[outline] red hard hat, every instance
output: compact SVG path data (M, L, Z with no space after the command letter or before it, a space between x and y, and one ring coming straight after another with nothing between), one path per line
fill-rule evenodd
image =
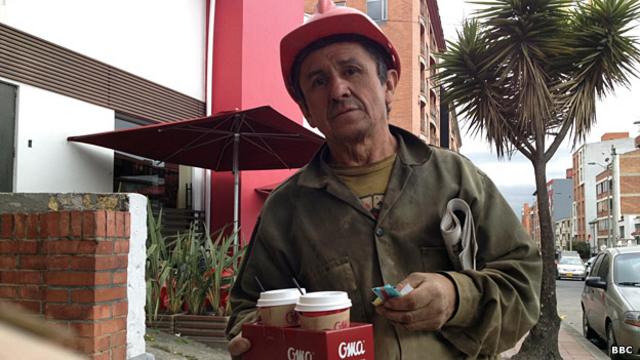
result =
M308 21L283 37L280 44L280 52L282 72L286 87L292 98L296 98L291 76L292 67L297 56L303 49L317 40L334 35L345 34L353 34L365 37L375 42L388 52L390 60L389 69L395 69L400 76L400 65L398 53L393 45L375 22L370 19L367 15L356 9L348 7L336 7L332 0L318 0L316 11Z

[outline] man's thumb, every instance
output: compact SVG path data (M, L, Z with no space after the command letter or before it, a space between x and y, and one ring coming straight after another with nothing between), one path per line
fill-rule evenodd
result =
M228 345L228 350L231 356L239 356L246 352L250 349L251 345L250 341L248 339L244 338L239 334L230 341Z

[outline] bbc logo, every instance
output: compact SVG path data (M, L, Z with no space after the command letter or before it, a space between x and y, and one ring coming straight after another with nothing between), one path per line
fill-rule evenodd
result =
M633 354L633 347L631 346L612 346L611 349L611 354L614 355L614 354L618 355Z

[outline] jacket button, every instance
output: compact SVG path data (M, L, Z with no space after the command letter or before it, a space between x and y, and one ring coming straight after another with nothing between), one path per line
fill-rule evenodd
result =
M384 235L384 230L381 228L377 228L375 231L376 236L380 237Z

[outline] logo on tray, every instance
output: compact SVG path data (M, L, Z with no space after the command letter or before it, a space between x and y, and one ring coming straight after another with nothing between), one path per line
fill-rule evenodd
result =
M290 347L287 352L287 356L288 360L313 360L313 354L311 351L307 351L293 348L294 347Z
M343 342L339 344L338 350L338 354L340 359L344 359L356 356L365 355L364 341L360 340L360 341L347 342Z

